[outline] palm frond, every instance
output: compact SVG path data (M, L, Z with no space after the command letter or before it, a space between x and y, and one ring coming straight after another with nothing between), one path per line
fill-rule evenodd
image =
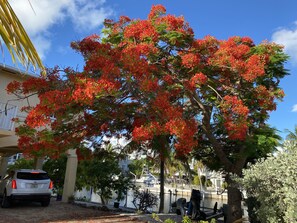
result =
M6 46L12 58L15 63L17 58L24 66L28 66L30 63L35 69L39 68L44 76L45 74L45 69L43 64L35 48L27 34L21 23L14 12L8 1L9 0L2 0L0 3L0 34L4 43Z

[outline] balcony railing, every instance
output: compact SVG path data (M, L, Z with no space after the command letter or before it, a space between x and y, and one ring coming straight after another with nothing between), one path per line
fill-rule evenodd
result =
M17 113L17 106L5 103L1 103L0 101L0 129L8 130L9 131L13 131L14 127L14 122L11 120L16 117Z

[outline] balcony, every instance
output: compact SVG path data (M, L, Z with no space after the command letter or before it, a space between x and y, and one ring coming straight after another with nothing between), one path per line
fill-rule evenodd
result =
M0 102L0 136L4 136L6 131L7 136L8 135L11 135L14 131L14 122L11 120L16 117L17 113L17 106L5 103Z

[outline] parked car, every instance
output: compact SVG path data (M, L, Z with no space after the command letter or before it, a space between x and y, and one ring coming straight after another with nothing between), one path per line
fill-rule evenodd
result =
M50 199L52 194L53 184L48 175L45 171L41 170L23 169L12 171L3 178L0 182L0 195L2 198L1 207L6 208L10 206L12 202L17 201L26 201L24 200L41 202L41 205L45 207L50 204Z

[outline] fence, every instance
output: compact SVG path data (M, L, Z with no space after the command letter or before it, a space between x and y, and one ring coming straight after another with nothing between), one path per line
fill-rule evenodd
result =
M1 103L0 101L0 129L8 130L9 131L13 131L14 127L14 122L11 120L16 117L17 111L17 106L5 103Z

